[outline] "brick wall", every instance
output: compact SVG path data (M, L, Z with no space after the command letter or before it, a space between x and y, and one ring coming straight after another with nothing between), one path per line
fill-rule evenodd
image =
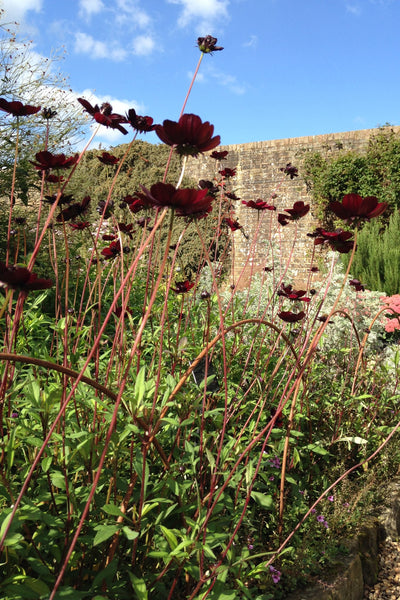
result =
M221 146L217 150L229 150L228 160L222 162L222 167L236 168L236 177L230 180L231 187L241 200L235 203L235 214L248 238L238 231L233 234L234 240L232 259L232 279L242 287L246 285L252 273L260 271L271 262L270 239L279 250L276 254L283 268L288 257L290 257L290 277L296 282L303 282L307 280L313 246L312 240L305 235L314 230L318 223L313 210L312 198L301 175L293 180L286 176L282 176L280 169L290 162L295 166L300 167L305 154L309 152L319 152L324 155L337 153L341 150L353 150L361 152L366 148L369 138L379 130L368 129L355 131L234 145ZM196 159L189 158L186 174L196 179L213 179L216 172L216 161L206 156L200 156ZM295 223L291 223L284 227L277 224L277 212L292 206L297 199L311 204L311 209L307 216ZM278 208L276 212L267 211L261 212L246 207L240 202L261 198L267 202L273 193L277 194L276 198L270 201ZM257 244L253 244L254 234L257 230ZM318 246L316 259L322 252ZM396 132L400 132L400 127L392 127Z

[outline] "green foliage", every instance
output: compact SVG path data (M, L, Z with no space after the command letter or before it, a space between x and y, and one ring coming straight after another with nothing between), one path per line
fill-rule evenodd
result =
M319 218L325 223L332 224L332 215L329 211L329 202L336 200L340 201L345 193L357 193L364 197L372 195L377 197L380 202L387 202L389 206L388 217L391 212L400 207L400 136L391 129L382 128L376 135L372 136L365 152L361 154L354 152L341 152L325 157L318 153L313 153L306 156L303 165L306 181L319 208Z
M400 213L396 210L390 218L386 227L376 220L366 224L358 234L357 243L357 250L351 268L352 274L363 283L367 289L384 292L390 296L400 293L400 247L399 243L400 229ZM343 261L348 264L347 254Z

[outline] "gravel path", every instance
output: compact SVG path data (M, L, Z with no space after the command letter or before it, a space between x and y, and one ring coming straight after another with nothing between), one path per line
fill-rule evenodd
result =
M372 587L366 587L363 598L365 600L400 600L400 542L394 542L389 540L384 542L380 550L379 567L378 582Z

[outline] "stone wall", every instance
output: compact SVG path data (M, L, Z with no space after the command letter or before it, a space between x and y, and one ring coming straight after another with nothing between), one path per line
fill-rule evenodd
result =
M283 175L280 169L290 162L295 166L301 167L301 163L305 154L309 152L318 152L330 155L346 150L364 151L370 137L378 132L377 128L355 131L234 145L221 146L217 150L229 150L228 160L223 161L221 168L229 167L236 169L236 176L230 181L232 189L241 200L235 202L235 213L247 237L240 230L233 233L234 241L232 259L232 281L240 287L245 286L254 272L260 271L271 262L271 239L275 248L275 256L279 258L283 269L288 258L290 258L290 276L296 283L307 281L313 243L305 234L314 230L318 223L313 210L312 198L301 175L293 180ZM212 180L216 172L216 161L206 156L199 156L198 159L189 159L186 174L196 179L207 179ZM284 227L277 224L277 213L291 207L297 199L311 204L311 209L308 215L296 223L291 223ZM265 211L259 214L257 210L247 208L240 202L261 198L267 202L273 193L278 195L271 201L277 208L277 212ZM257 244L253 244L254 234L257 230ZM396 132L400 132L400 127L392 127ZM316 259L321 251L318 246Z

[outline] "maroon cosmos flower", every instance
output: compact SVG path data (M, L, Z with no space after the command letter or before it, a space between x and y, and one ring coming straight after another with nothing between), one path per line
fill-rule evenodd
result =
M290 213L288 214L280 213L278 216L278 222L283 226L287 225L290 221L294 221L300 219L308 213L310 209L310 205L305 205L303 201L296 201L291 209L285 209L286 213Z
M74 199L73 195L67 194L62 194L59 196L57 193L50 195L45 195L44 197L44 201L49 204L54 204L58 197L58 205L60 206L64 204L70 204Z
M48 289L54 285L51 279L38 278L36 274L24 267L6 266L6 264L0 261L0 282L9 288L15 289L27 294L30 291L35 290Z
M223 220L228 226L231 230L231 231L235 231L241 229L242 229L243 226L239 224L240 223L236 220L230 219L232 218L225 217Z
M89 226L90 228L90 222L89 222L85 221L87 222L70 223L69 226L74 230L83 230L88 228Z
M208 35L204 37L199 37L197 41L197 44L201 52L205 54L210 53L217 51L222 51L223 47L216 46L217 40L218 42L217 38L215 38L209 35Z
M0 98L0 110L17 117L30 115L38 113L42 107L37 107L29 105L25 105L19 101L8 101L4 98Z
M146 198L146 201L142 198L134 197L130 196L130 197L125 197L124 200L126 203L126 198L130 198L130 202L128 203L129 209L132 213L136 213L145 208L149 208L149 203Z
M57 222L67 221L75 218L84 214L88 210L91 199L90 196L85 196L81 202L72 204L65 208L61 212L57 217Z
M118 226L119 231L125 233L131 240L132 238L133 228L133 224L126 224L122 222L120 222L119 221Z
M303 311L298 312L300 313L294 313L291 311L282 311L278 313L278 317L284 321L290 323L292 323L297 322L301 320L305 317L305 312Z
M277 293L278 296L282 296L290 300L295 301L299 301L310 302L310 298L304 296L307 292L304 290L294 290L292 285L287 285L281 284L281 289Z
M108 165L113 165L117 164L120 160L121 159L117 157L105 151L104 151L101 156L97 156L98 160L102 163Z
M128 306L123 312L123 310L122 306L116 306L113 312L117 317L118 318L119 318L123 315L124 318L128 317L128 313L132 315L132 311Z
M213 198L207 194L207 189L200 190L192 189L176 189L172 184L158 183L151 186L150 191L143 186L141 186L145 194L138 194L139 197L148 202L154 207L166 207L175 208L177 216L200 218L205 217L211 212Z
M54 110L48 107L42 109L41 115L44 119L49 120L53 118L57 115L57 111Z
M236 196L237 195L233 192L225 192L225 197L232 200L236 201L240 200L240 198Z
M210 155L210 157L215 159L216 160L226 160L226 158L229 152L227 151L213 151Z
M72 167L78 161L79 155L78 153L68 158L66 157L64 153L58 154L53 154L48 151L41 151L37 153L36 152L35 157L37 162L30 161L37 170L42 171L46 171L52 169L66 169Z
M225 178L230 178L235 176L236 174L236 169L226 168L220 171L219 172L220 175Z
M134 130L140 133L146 133L154 130L157 125L153 125L153 118L146 116L141 116L137 115L135 109L131 108L128 112L126 116L127 120Z
M339 218L348 221L356 221L364 219L368 220L379 216L386 210L387 206L386 202L379 203L377 198L373 196L368 196L364 198L357 194L352 193L344 196L341 204L337 201L331 202L329 206L333 213Z
M215 197L219 190L219 187L215 185L212 181L206 180L199 180L198 185L200 189L207 189L209 194Z
M104 248L101 252L102 255L108 260L115 258L120 255L121 251L121 245L119 240L111 242L110 246L106 248Z
M365 288L358 279L352 279L350 280L349 281L349 285L353 287L354 287L355 291L359 292L360 291L365 291Z
M182 294L187 293L190 289L194 287L195 283L191 282L188 280L180 282L176 282L176 288L170 288L177 294Z
M253 208L260 211L266 210L275 211L276 207L272 205L270 205L266 202L261 199L257 199L256 201L251 200L246 202L247 201L242 201L242 203L250 208Z
M354 240L350 240L353 234L352 232L346 231L339 229L333 232L329 232L319 227L311 234L306 234L310 237L315 237L314 245L327 244L331 247L331 249L339 252L340 253L346 253L350 252L353 248L354 244Z
M167 145L173 146L178 154L196 156L200 153L211 150L220 144L220 136L213 137L214 127L207 121L203 123L199 116L192 114L183 114L177 122L169 120L164 120L163 125L156 125L155 130L159 138Z
M78 102L84 107L85 111L89 113L95 120L97 122L111 129L117 129L125 135L129 132L121 125L129 121L123 116L112 112L112 106L108 103L103 103L100 108L98 105L92 106L88 101L83 98L78 98Z
M280 168L280 171L289 176L290 176L290 179L294 179L293 178L298 176L298 169L290 164L292 163L287 163L285 167Z

